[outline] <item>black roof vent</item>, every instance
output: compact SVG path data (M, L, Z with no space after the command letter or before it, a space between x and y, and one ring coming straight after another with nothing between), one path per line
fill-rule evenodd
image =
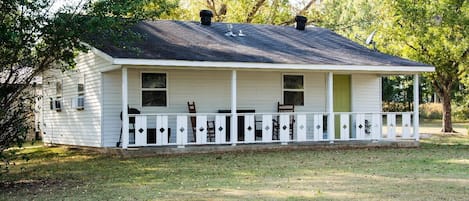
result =
M296 29L301 30L305 30L306 22L307 22L307 18L304 16L297 15L295 18L296 24Z
M201 23L203 25L207 25L207 26L211 25L211 19L213 16L212 12L209 10L202 10L200 11Z

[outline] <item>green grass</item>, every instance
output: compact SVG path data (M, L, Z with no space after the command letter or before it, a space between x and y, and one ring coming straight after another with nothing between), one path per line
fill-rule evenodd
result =
M160 156L141 158L126 158L112 157L76 150L71 150L61 147L52 147L32 146L21 150L21 154L27 155L30 161L17 160L9 173L0 176L0 200L467 200L469 193L469 139L468 135L454 134L452 135L433 135L429 138L422 139L421 147L416 149L390 149L315 151L241 152L237 153Z
M420 133L439 134L441 134L442 122L439 118L439 120L431 119L421 119L420 122ZM469 121L467 120L465 121L453 121L453 128L457 133L464 134L469 134Z

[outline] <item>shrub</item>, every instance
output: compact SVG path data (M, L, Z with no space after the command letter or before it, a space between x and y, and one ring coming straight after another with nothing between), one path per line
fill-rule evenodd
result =
M452 114L455 120L461 120L459 121L469 120L469 107L464 105L459 105L461 106L453 106L452 109L453 114Z
M440 103L424 103L426 104L422 104L419 106L420 114L421 117L427 119L442 119L442 115L443 113L442 108L442 104Z
M399 112L412 111L411 107L408 103L392 102L383 102L382 104L384 113L385 112Z

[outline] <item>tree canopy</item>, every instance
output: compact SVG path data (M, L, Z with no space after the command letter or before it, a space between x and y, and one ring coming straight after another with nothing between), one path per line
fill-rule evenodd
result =
M466 83L467 88L469 53L469 2L464 0L387 0L383 1L369 0L342 1L338 0L327 0L323 2L325 6L320 25L334 30L357 42L364 44L366 36L375 31L374 44L377 49L382 52L418 61L434 66L437 72L424 74L424 81L430 82L443 104L443 132L452 132L451 109L452 99L457 91L457 85ZM460 96L467 101L468 92L460 91Z
M131 1L118 0L82 1L81 5L74 7L62 7L56 12L51 12L52 1L48 0L29 1L17 0L6 0L0 2L0 36L1 40L0 51L0 160L8 161L3 151L14 145L20 145L24 142L25 136L31 127L30 118L33 108L34 93L30 93L32 80L47 70L54 69L65 71L73 68L75 64L74 59L78 52L88 50L87 44L99 47L102 40L98 37L105 37L119 45L127 45L117 42L123 39L138 39L138 35L127 33L128 27L140 19L150 16L155 17L169 13L177 4L167 2L163 0L153 0ZM152 11L147 10L150 6Z

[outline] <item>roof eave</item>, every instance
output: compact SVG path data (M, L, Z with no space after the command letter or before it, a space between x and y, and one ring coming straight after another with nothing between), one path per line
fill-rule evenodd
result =
M413 73L434 72L435 68L432 66L388 66L384 66L362 65L338 65L316 64L293 64L271 63L234 62L206 61L169 60L142 59L122 58L112 58L112 64L121 66L125 65L136 66L150 66L183 67L212 68L217 68L224 69L222 68L241 69L259 69L290 70L300 70L323 71L341 72L346 71L391 74L396 73L403 74L401 73L409 74Z

